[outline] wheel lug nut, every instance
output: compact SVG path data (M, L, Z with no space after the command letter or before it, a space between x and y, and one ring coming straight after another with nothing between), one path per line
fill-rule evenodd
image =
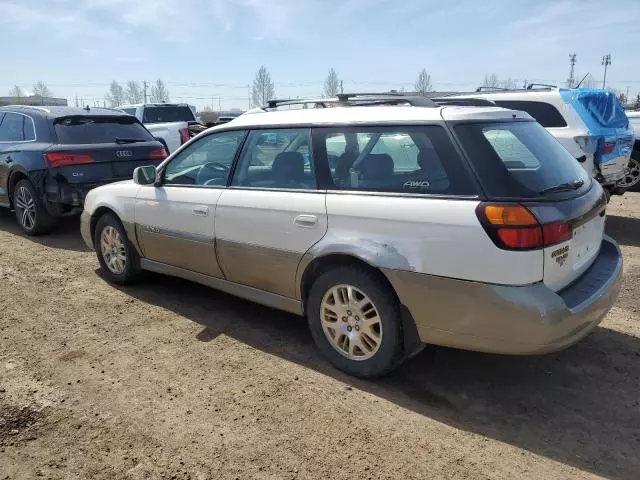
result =
M359 331L359 326L357 325L355 325L355 330L358 331Z
M352 315L352 313L349 309L349 311L347 311L347 315L350 316Z
M355 316L355 321L359 321L359 316Z
M350 326L348 326L347 329L350 333L352 331L352 327Z
M347 317L343 316L342 319L343 322L346 322L347 321Z

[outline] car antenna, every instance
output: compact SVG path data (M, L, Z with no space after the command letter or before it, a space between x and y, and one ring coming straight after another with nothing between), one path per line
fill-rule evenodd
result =
M90 111L90 107L91 106L87 105L83 108L87 111Z
M587 77L588 76L590 75L589 71L580 81L575 87L572 88L576 89L579 88L582 83Z

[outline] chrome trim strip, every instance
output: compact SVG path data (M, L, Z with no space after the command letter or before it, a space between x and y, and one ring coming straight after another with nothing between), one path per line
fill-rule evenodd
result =
M157 235L161 235L174 238L180 240L188 240L194 242L209 244L214 244L214 238L203 235L191 233L189 232L179 231L162 228L146 225L140 225L144 232Z
M297 300L236 283L202 274L143 258L140 265L143 269L163 274L174 276L198 283L232 295L270 307L285 311L302 316L303 314L302 303Z

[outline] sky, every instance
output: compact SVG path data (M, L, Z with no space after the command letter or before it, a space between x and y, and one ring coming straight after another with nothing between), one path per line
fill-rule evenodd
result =
M200 107L247 108L249 87L261 64L271 73L277 97L319 96L330 67L336 69L346 91L385 91L393 88L411 90L420 70L427 69L435 90L444 91L476 89L486 74L495 73L499 78L564 85L569 75L569 53L577 53L576 78L588 73L601 82L603 77L602 56L610 53L613 59L607 74L607 85L636 96L640 88L640 0L446 0L0 0L0 96L6 95L14 84L29 92L36 81L43 80L57 97L81 98L85 104L103 100L111 81L163 79L173 101L184 101Z

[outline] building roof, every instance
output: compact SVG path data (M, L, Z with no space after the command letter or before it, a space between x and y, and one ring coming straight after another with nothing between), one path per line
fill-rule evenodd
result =
M408 123L466 120L509 119L517 118L526 119L532 118L524 112L518 112L497 107L460 107L456 106L434 107L386 106L347 106L349 107L317 108L248 113L238 117L230 122L214 128L222 130L240 127L271 126L281 126L337 124Z

